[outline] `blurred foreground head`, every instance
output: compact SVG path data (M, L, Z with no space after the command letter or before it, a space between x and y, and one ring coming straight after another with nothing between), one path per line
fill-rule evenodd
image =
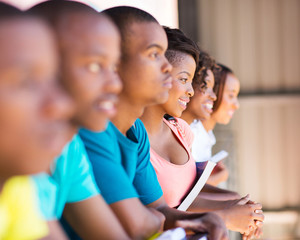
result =
M55 30L59 46L61 61L61 82L70 95L74 100L76 104L76 112L71 121L77 126L82 126L94 131L99 131L104 129L106 125L106 121L116 113L115 105L118 98L117 96L122 87L121 82L116 72L120 54L120 38L118 30L110 19L103 14L97 12L85 4L71 1L49 1L38 4L28 11L38 14L48 20Z
M0 3L0 116L0 176L2 180L14 175L27 174L35 173L46 170L49 166L50 162L58 155L71 136L71 131L68 121L73 110L72 100L59 88L57 78L57 67L58 61L56 43L53 33L48 25L40 19L24 13L6 4Z

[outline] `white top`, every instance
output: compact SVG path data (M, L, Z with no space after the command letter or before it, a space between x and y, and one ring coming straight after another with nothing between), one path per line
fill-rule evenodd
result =
M212 148L214 144L215 146L216 140L212 130L208 132L205 129L201 121L197 121L195 120L190 126L192 131L194 135L194 140L192 146L192 155L196 162L202 162L206 161L210 159L212 155Z

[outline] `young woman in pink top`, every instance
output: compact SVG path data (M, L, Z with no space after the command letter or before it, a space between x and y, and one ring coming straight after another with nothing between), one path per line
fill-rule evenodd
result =
M206 89L209 81L213 87L214 83L213 70L213 64L207 69L202 67L209 62L210 57L205 53L200 51L196 44L185 36L180 30L165 28L168 38L168 48L166 56L172 65L173 86L169 93L169 98L167 102L163 104L151 106L146 108L141 119L144 123L148 133L151 147L151 160L156 172L167 202L172 207L177 207L194 184L196 179L196 166L190 150L193 139L193 135L187 123L183 120L178 118L186 108L187 103L194 94L193 86L197 86L197 91L212 91L212 88ZM255 209L261 208L261 204L246 204L250 198L247 196L243 198L227 201L218 201L203 199L197 199L196 207L190 210L200 212L213 211L222 217L229 229L249 234L251 228L255 228L254 221L256 219L263 220L263 215L255 213ZM199 56L201 56L201 61L199 65Z

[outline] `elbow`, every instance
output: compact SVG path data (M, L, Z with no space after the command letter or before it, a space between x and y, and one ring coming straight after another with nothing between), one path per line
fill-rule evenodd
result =
M132 222L130 227L127 232L130 238L136 240L143 239L147 239L156 233L162 231L162 230L164 223L164 219L158 217L154 218L152 217L151 219L147 218L144 219L140 219L137 221Z

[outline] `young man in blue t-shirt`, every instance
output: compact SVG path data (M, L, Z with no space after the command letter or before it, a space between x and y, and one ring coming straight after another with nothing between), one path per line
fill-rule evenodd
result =
M165 57L165 52L167 48L167 38L163 29L151 15L139 9L128 7L115 7L105 11L113 20L120 29L122 40L122 56L118 71L123 83L123 87L117 107L117 114L112 119L104 133L98 133L82 128L79 133L85 145L94 170L96 181L105 199L110 205L131 238L147 238L159 230L163 223L165 229L180 226L197 232L202 231L208 231L212 239L227 239L226 228L221 219L215 215L210 213L206 214L186 213L168 207L164 199L153 168L150 162L149 141L144 127L141 121L137 118L141 116L146 106L166 102L172 79L170 73L172 67Z
M74 135L78 126L83 126L94 131L100 131L104 129L108 118L115 114L115 102L122 86L118 76L115 72L115 66L119 60L120 50L120 38L118 30L110 20L87 6L79 3L68 1L50 1L39 4L30 10L35 13L44 16L54 27L59 45L61 61L61 82L73 99L76 106L75 113L71 120L74 126ZM65 147L62 153L53 163L48 173L39 175L34 177L38 185L44 213L48 220L60 219L63 213L65 218L80 236L85 239L129 239L116 217L99 193L84 146L79 136L75 135Z

